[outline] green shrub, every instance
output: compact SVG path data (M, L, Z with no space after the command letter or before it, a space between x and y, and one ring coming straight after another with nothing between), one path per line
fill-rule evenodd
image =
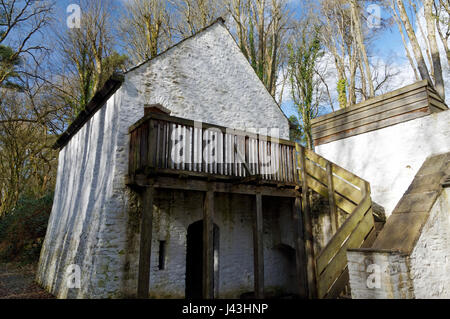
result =
M46 230L52 206L53 194L47 194L41 198L37 198L24 197L20 199L15 207L0 218L0 262L6 262L16 261L25 263L34 262L38 260Z

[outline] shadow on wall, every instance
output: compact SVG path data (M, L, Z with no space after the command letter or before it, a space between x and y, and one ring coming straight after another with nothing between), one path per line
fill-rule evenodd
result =
M95 263L96 256L89 253L90 247L96 244L91 239L99 240L92 234L98 234L105 218L102 214L104 208L98 205L104 202L106 191L112 184L111 179L113 175L103 171L113 167L113 162L112 150L105 149L116 144L111 140L105 141L105 135L115 139L117 135L110 135L105 132L106 106L96 114L95 118L87 123L83 128L63 150L63 165L59 169L59 182L55 194L55 201L49 236L46 237L47 250L40 263L40 276L50 278L52 282L47 282L45 278L41 278L41 282L55 294L61 297L74 298L83 296L87 289L92 289L89 278L82 276L82 289L70 289L66 288L65 272L67 265L74 264L81 266L82 273L87 274L84 267ZM55 265L53 270L49 267ZM109 122L110 126L115 124Z

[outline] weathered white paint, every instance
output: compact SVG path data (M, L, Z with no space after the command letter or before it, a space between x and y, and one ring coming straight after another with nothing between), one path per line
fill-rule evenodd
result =
M415 297L420 299L427 298L450 298L450 188L446 188L433 206L427 221L423 228L419 239L410 257L410 276L413 282Z
M125 176L127 172L129 140L128 128L143 116L145 104L159 103L171 110L173 115L240 129L263 129L267 127L278 127L282 138L288 138L288 121L258 78L225 27L219 22L160 56L127 73L123 85L108 101L104 107L91 118L60 152L54 202L47 232L40 258L37 279L47 290L61 298L98 298L132 296L136 290L136 270L139 242L138 208L133 193L125 187ZM239 241L228 241L228 245L238 245L243 247L240 254L231 253L229 262L224 256L221 271L221 289L235 297L237 293L237 283L248 289L250 272L248 266L236 271L230 264L245 265L253 261L248 229L233 230L224 223L222 232L223 236L231 232L230 238L243 239ZM163 294L156 278L160 278L168 288L168 295L180 295L184 265L182 254L169 261L170 269L174 269L174 278L157 275L152 267L152 285L155 293ZM275 285L286 281L289 272L269 255L266 267L267 285ZM188 220L171 223L175 240L168 243L168 254L182 248ZM67 289L65 270L71 263L81 266L81 289ZM188 210L190 200L180 199L172 204L178 208L178 215ZM237 206L247 207L242 202L236 201ZM266 247L274 247L271 243L265 243ZM193 215L191 220L200 219Z
M388 217L409 186L417 172L427 157L433 155L450 151L450 110L447 110L385 128L317 146L314 151L326 158L370 182L372 199L385 208L385 212Z
M413 298L413 294L409 278L407 262L407 256L401 254L389 252L371 251L362 252L356 251L348 251L347 256L352 299L400 299Z
M202 219L202 204L204 196L201 192L159 191L155 205L152 248L152 260L151 264L150 293L152 297L161 298L183 298L185 291L186 259L186 248L187 230L190 224ZM215 203L214 222L219 228L219 277L218 298L238 298L243 293L253 291L253 252L252 219L254 215L254 203L255 199L251 196L224 194L215 194ZM292 200L264 198L264 241L265 285L266 291L295 293L295 253L292 232L291 212ZM165 270L158 270L159 246L160 239L166 241L167 245ZM285 253L290 249L293 254Z
M442 193L433 206L419 238L410 256L391 252L369 251L348 251L347 256L352 298L359 299L410 298L428 299L433 298L450 298L450 189L446 188ZM369 265L376 265L380 271L378 276L374 271L374 267L369 268ZM378 288L375 282L379 282ZM373 282L368 284L368 280Z

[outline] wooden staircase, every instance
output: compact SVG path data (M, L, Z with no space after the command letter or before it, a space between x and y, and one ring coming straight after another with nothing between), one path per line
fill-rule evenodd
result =
M346 251L350 248L358 248L371 245L377 235L373 216L370 192L370 184L361 178L329 161L310 150L296 143L296 148L299 172L299 182L302 187L302 209L304 213L305 246L309 298L336 298L345 296L349 289ZM317 256L314 256L309 195L311 190L329 199L330 214L333 236ZM339 224L338 209L345 212L347 217L343 223Z

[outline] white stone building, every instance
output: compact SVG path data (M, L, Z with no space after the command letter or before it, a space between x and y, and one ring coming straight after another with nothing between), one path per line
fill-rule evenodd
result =
M291 296L329 298L342 296L350 289L353 298L427 298L450 297L449 185L450 165L450 111L430 85L423 81L313 120L314 152L288 140L290 123L263 85L220 19L197 34L123 74L112 76L55 144L60 150L54 202L38 268L37 281L58 298L110 298L133 297L174 298L238 298ZM372 200L385 208L386 222L379 215ZM323 199L311 202L308 194L310 189Z
M370 182L372 199L384 207L387 221L373 243L363 249L350 249L347 254L352 298L450 298L450 236L450 181L450 111L427 81L422 81L364 102L351 108L338 111L314 120L313 128L317 153L360 176Z
M143 117L145 107L177 117L250 132L255 131L287 139L289 135L288 120L255 73L220 19L200 32L120 76L112 76L57 143L60 151L54 202L38 268L37 281L50 292L59 298L108 298L135 297L138 284L141 218L143 211L138 192L126 184L129 165L130 127ZM149 296L157 298L178 298L198 296L201 290L195 282L203 279L194 264L201 264L201 240L204 192L157 188L153 198L153 206ZM220 298L236 298L254 291L254 239L252 229L255 206L254 196L223 192L214 195L214 296ZM264 233L263 242L263 273L265 294L269 296L296 294L295 246L292 228L292 199L287 197L264 197L261 229ZM80 270L80 288L72 288L67 283L72 270Z

